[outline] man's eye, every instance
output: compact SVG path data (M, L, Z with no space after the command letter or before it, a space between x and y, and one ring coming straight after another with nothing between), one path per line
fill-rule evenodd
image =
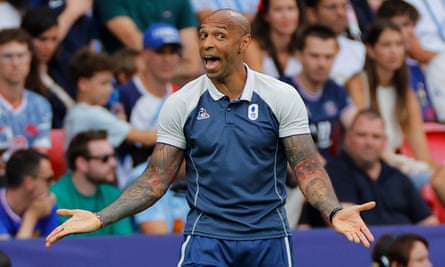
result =
M199 39L203 39L207 37L207 34L205 33L200 33L199 35Z
M225 37L225 35L223 34L218 34L215 36L219 39L224 39Z

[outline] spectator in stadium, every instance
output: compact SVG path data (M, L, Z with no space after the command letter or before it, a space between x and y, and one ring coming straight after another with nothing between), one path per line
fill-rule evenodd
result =
M435 225L439 222L409 178L397 169L389 165L381 159L381 155L385 148L386 135L384 121L377 111L366 108L358 113L350 127L346 130L344 142L344 149L340 155L327 163L326 168L338 197L344 207L358 203L362 203L372 199L379 203L376 208L367 212L362 215L365 222L370 225L386 225L409 224ZM312 226L326 226L327 224L316 214L315 210L309 207L305 207L302 224L308 224Z
M432 159L425 134L422 130L423 121L419 103L415 94L409 86L409 79L405 56L405 43L400 29L390 21L380 19L371 23L367 36L367 57L364 70L352 78L346 86L348 92L356 106L360 109L370 107L379 111L384 119L386 127L387 138L386 147L383 157L387 162L398 167L411 177L419 190L428 182L432 172L436 170L436 165ZM406 139L413 151L416 161L395 154L403 143Z
M103 129L107 130L108 139L114 147L118 147L124 140L138 142L144 145L150 146L155 143L156 135L156 131L145 131L134 128L126 121L126 116L123 107L116 109L114 114L103 107L107 103L113 88L112 83L114 68L111 57L104 53L97 53L88 48L84 48L77 52L71 62L69 67L73 80L77 86L77 95L76 104L68 110L64 124L66 146L77 133L88 130L99 129Z
M201 72L201 68L198 51L197 24L197 20L193 11L189 0L157 0L148 2L137 0L118 1L98 0L94 0L94 6L101 24L102 34L102 40L107 51L111 52L115 51L123 46L138 50L142 50L143 46L143 32L154 23L159 22L165 22L171 24L179 30L180 37L183 47L183 51L180 62L177 66L175 73L175 81L181 85L185 82L198 76Z
M58 20L57 16L52 9L46 6L41 6L41 7L29 9L22 18L21 28L27 31L33 37L34 51L38 64L38 74L43 84L44 89L41 94L45 96L51 104L53 115L52 128L63 128L63 120L66 113L66 110L74 105L74 101L67 91L52 78L48 72L48 65L51 59L58 56L56 52L59 45L58 30Z
M402 234L384 234L378 239L371 252L371 256L373 263L372 267L390 267L394 266L401 267L413 267L417 266L426 267L432 267L432 264L429 258L429 245L427 240L422 236L415 233L406 233Z
M301 71L301 65L295 57L297 36L297 32L301 19L300 5L298 0L261 0L258 10L252 23L252 41L246 52L246 62L252 69L284 80L293 78L297 73Z
M52 116L52 112L49 102L43 97L25 88L25 81L30 71L30 66L32 55L33 45L31 36L22 29L6 29L0 31L0 123L1 127L0 136L0 150L3 151L2 156L0 160L7 160L15 150L32 147L40 150L45 153L51 146L50 135Z
M337 38L339 45L339 51L334 62L331 72L330 77L338 83L338 84L343 85L355 74L361 71L363 67L366 53L364 45L359 41L349 39L344 36L348 24L347 11L349 5L348 0L304 0L307 19L309 23L315 23L324 25L331 28L335 32L337 33Z
M171 95L174 91L178 90L178 86L173 83L175 69L180 60L180 56L182 47L178 30L170 24L164 23L154 23L144 32L143 49L141 56L144 66L143 70L127 83L123 84L119 87L119 100L123 105L130 122L133 127L144 130L156 130L160 110L167 97ZM140 145L128 143L125 150L127 153L131 154L134 166L146 161L152 151L153 147L141 147Z
M425 79L425 75L421 65L423 63L428 64L437 54L436 52L427 50L422 47L414 30L416 24L419 17L419 14L415 7L405 1L399 0L395 1L384 1L377 12L377 17L390 20L399 27L404 37L405 45L407 52L407 64L409 72L410 86L416 94L418 101L421 106L423 121L426 122L436 122L438 121L434 107L431 99L431 95Z
M18 150L11 156L6 165L6 171L7 183L6 188L0 189L0 239L6 239L13 238L20 239L45 236L56 227L58 226L58 220L56 212L55 197L48 190L50 185L54 180L54 176L49 159L46 155L33 149L29 148L24 150Z
M431 0L427 1L419 0L405 0L415 7L418 11L420 15L418 23L416 24L415 31L419 39L422 46L429 50L437 52L445 52L445 27L444 23L445 19L445 3L441 0Z
M336 33L326 26L314 24L304 29L299 36L297 44L297 57L302 65L302 69L301 73L297 75L294 81L296 87L303 99L308 111L310 130L319 151L325 162L335 155L334 139L334 135L339 133L339 127L347 128L355 115L357 110L348 95L345 88L339 85L328 77L339 49Z
M76 97L76 88L74 84L70 79L68 71L68 65L76 51L84 47L90 47L94 50L100 52L102 48L99 40L97 20L93 15L92 6L94 1L90 0L30 0L28 5L32 8L44 6L51 8L57 16L58 24L58 31L57 35L60 43L57 52L57 56L52 57L48 65L48 73L60 86L66 90L74 100Z
M60 178L50 189L56 196L58 208L73 209L85 209L93 212L97 212L115 200L120 195L120 191L114 184L116 177L116 161L114 148L107 140L107 133L103 130L93 130L78 133L71 141L66 152L67 163L69 167L70 172ZM93 233L88 234L88 236L107 235L127 235L133 233L132 224L130 218L125 218L117 222ZM59 219L60 223L66 222L66 217L60 215Z
M199 31L201 56L207 73L189 83L166 101L160 114L157 144L148 166L141 176L126 189L116 201L96 214L83 210L59 210L59 215L73 216L50 234L45 241L48 247L65 236L73 233L90 232L151 206L164 194L176 176L184 159L186 160L187 199L191 207L184 232L185 236L178 266L201 266L208 265L221 266L290 266L294 264L288 224L283 206L286 201L285 179L288 161L309 201L318 207L333 224L337 232L344 234L352 242L361 243L368 248L374 237L360 217L360 212L372 209L376 202L370 202L345 208L340 207L328 177L316 157L316 149L309 133L305 108L294 88L269 76L250 70L244 62L244 53L250 42L250 22L240 13L226 8L210 14L202 23Z
M139 51L130 48L124 47L112 54L115 70L114 77L118 86L130 81L145 68L145 64L142 59Z

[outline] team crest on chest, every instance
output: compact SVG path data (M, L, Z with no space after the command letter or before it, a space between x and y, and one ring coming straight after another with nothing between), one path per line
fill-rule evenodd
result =
M251 104L250 106L249 104L248 111L248 118L251 120L257 120L258 118L258 104Z
M202 120L210 118L209 112L208 114L206 110L206 109L201 107L197 116L197 120Z

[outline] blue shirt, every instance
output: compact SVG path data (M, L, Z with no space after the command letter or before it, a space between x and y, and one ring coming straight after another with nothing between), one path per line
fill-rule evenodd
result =
M437 118L435 112L434 107L431 101L426 85L425 76L423 72L418 63L412 60L407 61L409 69L410 85L412 89L415 93L419 102L421 108L423 121L426 122L437 122Z
M232 102L217 89L207 76L203 75L185 86L166 101L160 113L158 129L158 142L168 144L184 150L186 160L187 200L191 208L185 228L185 234L199 235L215 238L234 240L244 240L276 238L290 235L284 205L287 195L285 183L286 179L287 161L281 138L309 133L306 110L300 97L294 88L269 76L251 70L246 67L248 72L246 83L240 98Z
M333 136L343 114L354 107L344 87L340 86L332 80L328 79L325 83L322 90L321 89L317 95L312 95L297 82L296 86L302 97L307 109L311 133L321 155L328 161L334 153L331 150L333 143Z
M4 98L0 94L0 149L4 148L8 148L8 155L19 149L24 149L32 147L48 148L51 146L50 135L52 116L51 108L49 102L41 96L28 90L24 90L22 103L18 106L14 107Z
M0 235L6 234L11 236L9 237L15 237L22 223L22 219L20 216L13 212L6 199L6 189L2 188L4 189L0 189ZM54 206L50 214L45 217L40 219L36 224L34 234L32 234L36 237L49 235L48 234L58 226L58 216L56 213L56 206Z

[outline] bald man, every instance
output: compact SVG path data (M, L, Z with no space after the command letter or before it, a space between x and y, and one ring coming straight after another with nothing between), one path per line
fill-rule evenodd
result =
M295 89L271 77L252 71L243 63L244 53L251 39L249 21L239 13L229 9L214 11L206 17L199 29L200 53L206 74L189 83L181 90L167 99L160 114L157 142L149 165L140 177L113 203L96 214L82 210L60 210L58 214L72 216L68 221L53 231L46 239L46 246L50 245L68 234L93 231L150 206L162 196L174 179L184 157L186 161L187 198L190 208L184 232L185 237L178 266L294 266L291 236L284 207L287 194L285 184L288 161L309 201L333 224L335 230L346 235L349 240L369 246L373 236L362 220L359 213L375 206L374 202L342 208L334 192L330 181L321 165L317 160L317 153L310 134L305 106Z

